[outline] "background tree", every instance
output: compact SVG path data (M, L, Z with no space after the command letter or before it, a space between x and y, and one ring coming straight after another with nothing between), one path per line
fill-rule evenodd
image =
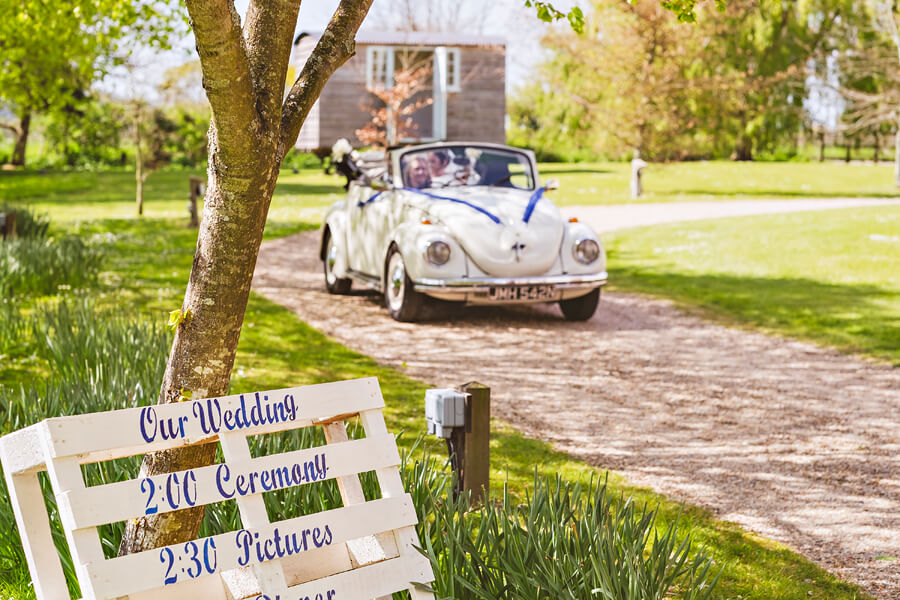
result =
M855 10L852 2L843 0L813 0L805 3L765 0L729 2L720 17L709 20L712 26L700 77L712 81L709 107L714 111L706 114L709 129L726 131L730 134L733 159L750 160L759 152L773 152L781 145L792 145L804 121L803 100L806 94L807 65L813 57L834 47L840 23L853 18ZM715 56L719 57L719 65L708 64Z
M208 105L202 83L202 72L199 60L191 60L181 64L167 69L159 88L163 105L178 106L190 111L208 111Z
M397 143L401 140L414 137L418 127L414 120L413 115L426 106L433 104L433 98L426 94L431 91L430 77L433 71L429 54L412 51L396 52L395 59L396 64L391 85L366 89L374 97L371 105L361 107L370 112L372 119L362 128L355 131L356 136L363 144L386 148Z
M113 0L22 0L0 3L0 103L5 104L17 117L17 121L0 123L1 127L13 133L16 139L11 163L24 166L27 143L34 115L63 109L78 99L77 94L87 95L90 85L127 52L122 40L132 43L139 41L159 47L165 46L176 25L173 0L140 0L133 2L120 2Z
M844 47L830 55L821 57L817 63L820 67L828 65L831 59L837 66L837 81L829 84L846 100L847 108L841 119L846 135L869 134L876 138L876 148L880 141L880 137L895 132L895 183L900 187L900 30L897 10L894 3L888 0L870 0L859 5L859 14L863 19L846 23L843 30Z
M84 167L102 165L124 166L126 158L122 143L125 137L124 124L128 123L124 106L98 93L93 93L89 96L73 98L58 110L51 113L44 119L44 135L51 148L59 155L68 167Z
M632 148L639 148L643 155L654 158L724 157L751 159L757 151L772 152L784 143L793 145L804 120L803 105L807 75L804 66L821 48L833 43L838 18L851 11L845 0L813 0L804 4L777 0L735 0L719 10L707 5L698 9L696 25L686 28L675 15L663 10L653 0L594 0L586 17L588 34L580 38L565 30L546 35L544 45L552 52L537 84L524 94L525 101L547 96L540 104L571 116L586 111L585 120L562 132L564 143L575 146L574 136L587 133L595 153L616 157L629 156ZM544 127L549 120L514 101L513 117L521 112L521 119L512 121L520 143L552 136L534 129Z

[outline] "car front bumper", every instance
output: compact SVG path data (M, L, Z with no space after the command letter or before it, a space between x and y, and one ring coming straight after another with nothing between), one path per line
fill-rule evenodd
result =
M532 277L500 278L493 277L440 279L424 278L414 282L414 290L431 296L448 300L465 301L476 303L505 303L509 300L497 300L491 297L492 292L498 288L552 287L553 297L543 297L537 300L519 299L513 302L545 302L580 296L607 283L607 273L605 272L579 275L559 275Z

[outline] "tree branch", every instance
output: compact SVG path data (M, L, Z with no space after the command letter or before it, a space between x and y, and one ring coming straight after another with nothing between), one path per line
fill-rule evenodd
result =
M291 53L293 35L301 2L297 0L251 0L244 27L244 37L246 44L249 67L264 123L267 129L274 129L280 126L281 111L288 66Z
M219 148L225 158L233 154L243 154L255 147L255 133L259 131L259 118L256 110L255 95L249 69L248 61L240 26L240 19L234 7L233 0L186 0L187 6L195 36L203 77L203 85L211 106L213 120L216 127Z
M282 110L281 133L278 156L279 161L295 143L301 127L311 108L320 95L325 83L334 72L355 53L355 36L371 5L373 0L342 0L329 24L303 68L286 99Z
M0 129L5 129L11 131L13 134L18 135L20 131L18 127L10 123L6 122L0 122Z

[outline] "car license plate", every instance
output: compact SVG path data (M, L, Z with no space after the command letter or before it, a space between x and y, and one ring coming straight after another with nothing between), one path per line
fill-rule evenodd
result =
M551 285L534 285L530 286L513 286L491 287L488 295L490 300L499 301L551 301L556 299L555 288Z

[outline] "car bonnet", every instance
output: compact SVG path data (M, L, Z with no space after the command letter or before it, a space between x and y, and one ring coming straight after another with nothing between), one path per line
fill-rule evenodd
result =
M541 275L547 272L558 258L560 245L563 235L563 220L556 206L540 192L503 188L475 187L447 188L408 192L419 197L416 204L425 199L428 214L447 228L479 268L488 275L498 277L516 277Z

